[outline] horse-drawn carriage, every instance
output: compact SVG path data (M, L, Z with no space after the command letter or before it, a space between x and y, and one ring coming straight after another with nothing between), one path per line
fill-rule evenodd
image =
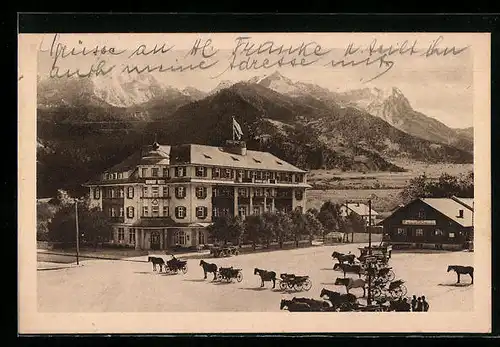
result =
M171 259L165 262L162 257L157 257L149 256L147 261L153 263L153 271L156 271L156 265L159 265L159 272L161 272L163 266L166 273L170 273L177 274L181 270L183 274L187 274L188 269L186 260L181 260L172 255Z
M222 281L231 282L235 277L238 282L241 282L243 278L242 271L242 269L238 269L231 266L226 268L222 267L218 269L216 277L218 281Z
M304 290L309 291L312 286L312 282L309 278L309 276L297 276L293 274L284 273L280 275L280 279L279 286L281 290L292 289L299 291Z
M405 285L403 280L397 280L389 282L384 281L380 279L374 281L372 289L373 296L374 298L389 297L395 298L400 298L404 297L407 293L407 289ZM386 284L389 283L389 285Z
M367 259L375 258L378 263L387 264L392 254L392 246L387 244L382 244L378 246L372 246L370 255L370 247L357 248L360 250L360 255L358 258L360 262L365 263Z
M234 246L222 246L224 247L219 246L215 246L210 248L210 255L217 258L218 257L226 257L234 255L237 256L239 253L238 247Z

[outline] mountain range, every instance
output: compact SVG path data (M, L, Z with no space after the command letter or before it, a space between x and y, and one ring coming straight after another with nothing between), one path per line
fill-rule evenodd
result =
M231 119L234 115L242 127L249 148L268 151L304 169L331 168L362 171L403 171L391 162L395 157L421 161L467 163L472 162L473 129L452 129L440 122L413 109L408 100L396 87L389 91L368 88L341 93L336 93L314 84L293 81L277 72L267 76L257 76L249 80L236 83L224 81L208 93L189 86L181 90L162 84L152 75L141 75L135 79L121 75L92 78L46 79L38 81L38 160L38 195L49 195L62 184L68 189L78 190L81 183L96 173L119 161L156 136L160 143L194 143L220 145L231 136Z

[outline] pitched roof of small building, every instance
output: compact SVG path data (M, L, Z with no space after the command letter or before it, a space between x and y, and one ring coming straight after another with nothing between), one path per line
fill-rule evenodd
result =
M466 207L472 210L474 210L474 199L472 198L465 198L453 196L451 198L456 201L460 203Z
M460 203L450 198L420 198L420 200L441 213L450 219L454 220L457 223L465 227L469 227L473 226L473 211L465 207ZM464 217L459 217L459 212L461 209Z
M368 216L370 211L370 209L368 205L361 203L348 203L343 205L355 213L361 216ZM371 210L371 215L374 216L378 215L379 213L372 209Z

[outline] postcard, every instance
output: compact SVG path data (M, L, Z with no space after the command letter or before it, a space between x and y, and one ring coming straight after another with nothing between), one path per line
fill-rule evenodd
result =
M483 33L199 33L19 34L18 72L19 176L19 333L281 333L490 332L491 326L490 57L490 35Z

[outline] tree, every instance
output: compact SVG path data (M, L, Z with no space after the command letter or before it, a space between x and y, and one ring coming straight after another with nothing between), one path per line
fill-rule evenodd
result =
M292 226L291 231L294 238L296 248L297 247L299 247L299 241L302 235L306 235L308 234L307 223L307 219L305 214L304 214L299 210L295 210L290 213L290 217L292 224Z
M251 215L247 216L244 222L244 233L247 239L252 242L252 247L254 251L256 248L256 244L260 242L265 233L265 221L261 215Z
M225 246L230 241L235 241L239 244L244 231L244 227L241 218L228 215L216 218L213 224L208 227L208 230L210 234L215 240L223 242Z
M276 214L274 231L274 235L279 244L279 248L283 248L283 244L288 238L292 234L293 223L290 217L287 213L281 212L277 212Z
M108 216L98 207L91 208L88 199L78 203L78 223L80 235L82 235L82 241L87 242L92 242L96 248L98 242L107 238L111 228L111 224ZM61 204L59 209L51 220L48 227L49 229L48 237L50 241L57 242L61 242L64 247L76 242L76 219L74 202L70 205L67 199L66 202Z
M37 202L37 241L48 241L48 225L50 221L54 216L57 208L49 203L43 202Z
M341 215L341 205L334 203L330 201L326 201L321 207L317 217L323 226L323 239L324 241L324 236L327 231L337 231L343 229L343 219Z
M354 242L354 233L360 233L365 231L366 229L366 224L362 217L355 213L349 213L345 219L345 227L346 233L351 232L351 242Z
M314 213L308 211L305 215L306 221L306 228L309 235L310 246L311 244L312 246L312 242L315 235L323 235L323 226Z

